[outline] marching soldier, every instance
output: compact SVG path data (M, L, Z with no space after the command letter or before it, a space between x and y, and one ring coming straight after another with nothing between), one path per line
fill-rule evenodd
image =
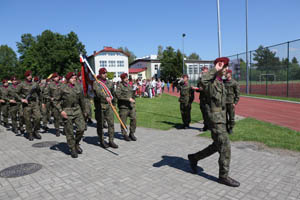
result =
M39 103L40 99L40 89L39 84L36 83L32 81L32 72L28 70L28 71L25 72L25 81L24 81L18 85L17 90L17 97L18 101L21 101L23 105L23 114L26 126L26 131L28 135L28 139L33 142L34 136L33 138L34 135L36 139L41 139L41 135L39 134L40 126L40 122L41 116Z
M60 89L62 86L62 82L61 84L59 80L59 76L56 72L52 74L52 82L50 83L49 84L45 92L45 97L47 101L51 102L50 104L52 108L53 118L54 116L54 121L55 133L58 138L60 136L60 132L59 128L61 117L60 113L56 107L54 105L54 101L55 97L59 95Z
M2 82L3 84L0 88L1 95L0 99L1 105L1 109L3 116L3 124L5 128L9 128L8 120L9 112L9 104L8 93L8 89L9 85L8 80L4 79Z
M18 134L18 119L17 121L18 116L19 108L21 104L19 100L18 102L17 96L17 92L18 82L15 76L14 75L11 79L12 85L11 84L8 88L9 109L9 111L12 123L12 131L16 134ZM19 119L20 120L21 122L21 119ZM20 116L18 117L20 118Z
M80 86L77 84L76 75L74 72L69 72L66 76L67 83L62 85L58 90L57 94L53 98L55 108L59 111L63 119L64 125L64 130L69 148L71 152L71 158L77 158L83 151L80 146L80 142L83 136L85 127L84 115L86 115L84 102L84 98ZM76 126L76 133L75 138L73 131L73 122Z
M233 79L232 76L232 70L228 70L226 75L227 77L227 78L224 82L227 93L226 102L226 115L227 125L227 129L230 134L233 132L233 128L235 124L235 107L237 104L239 100L240 96L240 88L238 82Z
M200 92L199 98L200 100L200 108L202 115L204 123L204 127L203 127L202 131L207 131L209 128L209 112L210 114L209 107L209 101L207 97L207 95L204 90L204 86L201 83L201 77L200 77L197 85L198 89L197 91ZM207 67L202 67L202 76L209 71Z
M46 80L42 80L40 85L42 98L41 110L42 116L42 124L43 124L42 128L46 133L49 129L48 125L47 127L48 121L48 114L47 103L48 101L46 97L47 92L48 88L48 85Z
M191 121L191 105L194 99L194 87L191 87L189 84L188 79L188 75L183 75L182 78L183 78L178 85L178 89L180 90L180 95L179 100L180 104L180 108L183 124L182 128L185 129L189 128L189 125Z
M119 148L117 147L119 146L114 143L114 120L113 111L110 105L110 103L114 103L115 105L116 98L111 99L111 97L107 96L104 92L104 90L100 84L96 81L94 81L93 86L94 91L95 95L94 99L95 109L95 114L97 122L97 132L100 142L100 146L104 148L108 148L109 146L113 148ZM112 94L114 97L114 85L111 81L107 80L107 70L104 68L100 68L99 73L99 81L100 81L105 84ZM109 143L107 144L104 139L104 132L103 130L104 120L106 120L108 124Z
M126 124L127 118L128 116L130 119L130 130L129 137L127 134L122 126L121 125L121 130L125 140L128 141L133 140L131 141L136 141L137 139L134 134L136 129L136 120L135 97L133 87L128 84L128 73L124 73L120 76L122 81L118 85L116 90L116 94L118 101L119 114L121 119L124 124Z
M231 147L229 138L228 133L226 129L226 90L222 78L223 75L225 75L228 65L230 59L224 57L214 60L215 68L211 70L203 76L201 81L208 96L210 102L211 116L211 134L213 141L213 143L204 149L194 154L189 154L188 157L192 171L197 174L197 162L217 152L220 154L219 161L219 183L227 185L233 187L237 187L241 184L228 176L231 156Z

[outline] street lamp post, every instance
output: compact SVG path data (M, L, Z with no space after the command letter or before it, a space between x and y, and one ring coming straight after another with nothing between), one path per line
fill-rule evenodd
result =
M249 66L248 62L249 64L248 59L248 0L245 0L246 6L246 93L249 94Z
M220 15L220 5L219 0L217 0L217 14L218 30L218 54L220 58L222 55L222 47L221 34Z
M183 73L184 75L184 70L185 72L184 67L184 38L186 35L184 32L182 35L182 52L183 58L182 65Z

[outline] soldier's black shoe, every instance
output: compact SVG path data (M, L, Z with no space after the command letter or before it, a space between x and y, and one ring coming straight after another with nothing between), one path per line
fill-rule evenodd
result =
M137 141L137 139L134 134L135 133L130 133L129 136L132 141Z
M123 136L125 141L131 141L130 137L126 134Z
M100 141L100 146L105 149L109 147L109 146L106 141L102 140L104 141Z
M35 130L34 135L36 139L41 139L42 138L38 131L36 131Z
M88 118L88 119L87 123L92 124L94 123L91 118Z
M8 129L9 127L8 123L4 123L4 127Z
M118 147L119 146L112 141L110 141L109 144L110 147L117 149Z
M55 133L57 138L58 137L60 136L60 130L58 129L57 128Z
M22 134L26 133L25 132L24 128L20 128L20 133Z
M18 130L14 128L12 130L13 133L18 134Z
M78 154L75 148L71 150L71 157L74 158L78 158Z
M46 132L50 129L48 128L50 127L44 126L41 128L45 131L43 132Z
M237 181L229 177L225 178L219 178L219 183L232 187L239 187L240 185L241 184Z
M190 153L188 156L188 157L191 169L194 174L197 174L198 173L197 166L197 162Z
M83 151L79 144L77 144L76 143L75 148L78 154L82 154L83 152Z
M29 135L28 133L28 139L29 141L33 141L34 139L33 135L32 134L31 132Z
M208 130L207 126L204 126L202 129L203 133L204 132Z

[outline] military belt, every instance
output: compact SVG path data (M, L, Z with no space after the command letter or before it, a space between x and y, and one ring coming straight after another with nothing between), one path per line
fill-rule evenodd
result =
M226 107L215 107L211 108L211 111L214 112L220 112L226 109L224 108Z

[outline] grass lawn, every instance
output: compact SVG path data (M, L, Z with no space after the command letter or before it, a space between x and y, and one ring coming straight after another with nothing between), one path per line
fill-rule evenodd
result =
M270 96L255 94L246 94L242 93L242 96L257 97L265 98L269 99L280 100L292 101L296 102L300 102L300 98L284 97Z
M259 121L252 118L247 118L237 122L232 135L230 135L230 141L250 141L261 142L269 147L276 148L288 149L289 150L300 151L300 132L295 131L288 128L282 127L266 122ZM211 137L208 131L203 134L199 135L206 137Z
M161 97L151 98L153 99L147 98L136 98L137 123L137 126L143 127L163 130L167 130L178 126L182 124L181 115L179 105L178 98L164 93ZM193 103L192 106L191 116L192 118L191 123L196 123L202 120L202 115L200 111L199 103ZM115 123L119 123L119 122L115 116ZM129 119L127 123L129 125Z

